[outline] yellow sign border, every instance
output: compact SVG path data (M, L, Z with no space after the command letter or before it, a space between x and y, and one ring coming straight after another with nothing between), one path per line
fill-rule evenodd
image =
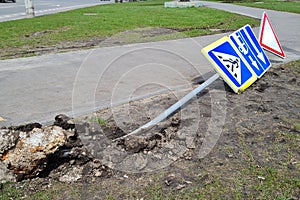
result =
M249 87L250 85L256 81L258 77L257 76L248 63L244 58L239 51L235 46L228 36L224 36L224 37L205 47L201 50L202 53L212 64L214 68L220 75L227 84L232 88L235 93L239 93L243 91ZM236 86L228 77L225 73L217 64L208 54L208 52L226 42L230 42L229 43L232 47L234 50L245 64L247 68L248 68L252 75L253 76L244 83L244 84L239 87Z

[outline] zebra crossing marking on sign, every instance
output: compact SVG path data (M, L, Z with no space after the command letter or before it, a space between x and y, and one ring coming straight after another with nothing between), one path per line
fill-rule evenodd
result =
M245 90L247 88L254 82L257 80L257 76L233 42L231 41L229 37L225 36L224 37L207 46L202 49L202 52L207 59L212 63L214 68L220 75L228 85L232 88L234 92L238 93Z

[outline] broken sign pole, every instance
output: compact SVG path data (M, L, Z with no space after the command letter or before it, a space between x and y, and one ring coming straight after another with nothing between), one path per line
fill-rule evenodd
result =
M145 130L150 128L154 126L165 119L181 107L195 96L204 89L212 83L219 78L219 74L215 74L203 83L196 88L181 99L170 107L155 118L146 124L142 126L134 131L121 137L114 139L116 140L123 139L129 136L134 135Z
M214 75L181 99L158 116L146 124L132 132L114 140L123 139L131 135L136 134L152 127L165 119L195 96L201 91L217 79L220 75L227 84L232 88L234 92L239 93L247 88L259 78L263 75L263 74L271 65L263 51L250 26L246 25L229 36L226 36L203 48L202 52L207 59L212 63L214 68L219 74ZM270 35L274 38L272 42L266 41L272 44L276 49L281 48L277 38L270 24L265 13L263 14L263 25L267 20L267 32L272 32L274 33ZM263 41L262 36L265 24L260 30L260 41ZM245 43L239 42L239 37L244 37ZM251 52L247 49L255 49L255 53ZM285 57L283 50L282 53L278 56ZM258 63L255 61L259 61L260 66L258 69ZM274 45L275 40L277 44Z

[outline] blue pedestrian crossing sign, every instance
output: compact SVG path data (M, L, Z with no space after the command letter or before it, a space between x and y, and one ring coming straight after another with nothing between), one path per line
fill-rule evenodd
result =
M257 80L257 77L251 66L248 63L240 52L240 51L230 39L228 36L224 36L224 37L209 45L202 49L202 52L207 59L213 64L213 66L227 84L232 88L234 92L238 93L245 90L247 88L254 82Z
M238 49L244 58L248 63L255 73L259 78L268 70L271 65L271 64L259 43L250 26L251 25L247 25L229 35L230 38L234 44Z

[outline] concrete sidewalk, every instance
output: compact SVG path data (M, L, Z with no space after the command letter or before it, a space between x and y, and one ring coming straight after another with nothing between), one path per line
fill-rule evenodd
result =
M34 57L0 61L0 77L1 91L0 100L1 104L0 111L0 115L7 120L1 124L16 124L33 121L46 122L53 119L56 114L63 113L74 115L101 108L109 107L112 104L117 104L131 99L135 99L164 90L169 90L183 85L188 86L192 79L203 75L212 70L209 64L201 54L200 50L204 46L223 36L221 35L214 35L200 38L137 44L80 51Z
M0 61L0 83L1 87L0 94L0 116L6 120L0 122L0 126L5 125L13 125L35 121L46 123L53 119L56 114L63 113L74 115L84 113L140 98L163 91L175 89L179 87L189 87L192 79L202 76L213 70L200 51L202 48L227 34L215 35L177 40L128 45L56 54L51 54L42 56ZM292 60L299 59L300 55L299 33L300 29L297 25L300 19L300 15L273 11L267 11L268 15L286 54L285 62ZM258 18L262 15L263 10L218 3L203 2L204 6L223 9ZM274 63L283 62L278 57L268 54L270 60ZM254 30L258 33L258 27Z

